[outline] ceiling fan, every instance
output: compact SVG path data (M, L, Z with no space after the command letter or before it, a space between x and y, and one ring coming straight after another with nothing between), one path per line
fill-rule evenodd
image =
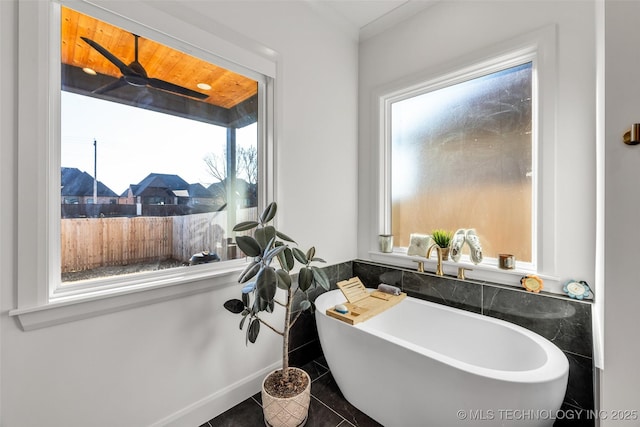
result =
M92 91L92 93L101 94L118 88L128 84L137 87L150 87L170 92L203 100L210 96L205 94L159 79L149 77L146 71L138 61L138 35L133 34L135 38L135 57L134 61L127 65L99 44L89 38L81 37L81 39L91 46L117 67L123 75L117 80Z

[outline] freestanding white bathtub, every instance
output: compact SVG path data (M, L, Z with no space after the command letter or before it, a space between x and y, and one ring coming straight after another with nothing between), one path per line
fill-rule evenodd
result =
M353 326L325 315L326 309L346 300L339 289L321 294L316 301L316 319L321 345L333 376L344 396L350 403L386 427L418 427L422 426L445 427L456 425L467 426L551 426L564 399L568 375L568 362L561 350L544 338L522 327L500 320L409 297L390 309L364 322Z

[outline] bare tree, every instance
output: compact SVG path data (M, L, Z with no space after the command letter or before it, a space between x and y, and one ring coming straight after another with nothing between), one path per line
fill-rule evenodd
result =
M226 148L222 155L222 156L214 153L210 153L203 159L207 168L207 172L214 178L221 182L225 181L227 176L226 153Z
M221 156L215 153L208 153L203 159L206 166L206 172L216 180L224 184L215 186L215 196L220 198L219 203L223 204L228 202L226 183L227 174L226 149Z
M248 148L242 147L237 147L237 158L236 177L246 179L249 185L254 187L254 190L248 190L255 192L255 186L258 180L258 161L257 148L253 146ZM226 148L222 154L210 153L203 158L208 173L216 180L225 185L218 185L218 195L226 202L228 201L227 196L227 185L226 185L228 174Z
M239 147L237 151L238 174L244 173L249 184L256 184L258 180L258 162L257 147L251 146L247 148L243 147Z
M237 176L244 178L251 184L256 184L258 179L258 160L257 149L254 145L248 148L242 147L238 147L237 152ZM226 148L222 154L210 153L203 158L208 172L213 178L221 182L225 181L227 177Z

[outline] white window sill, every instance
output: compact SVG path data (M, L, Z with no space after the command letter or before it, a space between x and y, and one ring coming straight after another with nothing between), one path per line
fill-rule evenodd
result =
M17 318L24 331L34 330L51 326L160 302L208 291L213 289L236 285L238 277L246 263L245 259L235 262L229 262L228 266L212 270L208 264L192 267L187 270L176 269L166 274L158 274L151 280L139 280L126 285L121 284L117 287L110 287L79 291L71 289L65 292L59 292L59 296L50 299L48 303L30 307L21 307L10 311L9 315Z
M465 276L469 280L484 281L521 288L520 279L525 275L534 274L544 280L544 292L566 296L562 289L564 283L559 278L539 273L528 268L528 264L516 263L516 268L511 270L498 269L496 259L485 259L481 264L475 265L469 261L467 256L462 258L460 262L446 261L442 262L444 274L448 276L456 277L458 268L462 267L466 269ZM391 253L384 253L377 251L369 251L369 260L408 269L417 270L417 262L424 262L425 272L435 272L437 262L434 255L432 259L416 256L409 256L404 252L397 250Z

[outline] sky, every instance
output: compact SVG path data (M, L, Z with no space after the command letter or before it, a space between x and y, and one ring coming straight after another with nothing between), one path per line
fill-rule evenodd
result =
M77 168L94 176L94 139L97 143L97 179L119 195L132 184L137 184L150 173L177 174L189 183L200 183L206 186L217 181L208 172L203 158L212 152L222 156L226 145L226 128L186 119L63 91L61 102L61 166ZM237 130L237 146L256 145L256 124Z

